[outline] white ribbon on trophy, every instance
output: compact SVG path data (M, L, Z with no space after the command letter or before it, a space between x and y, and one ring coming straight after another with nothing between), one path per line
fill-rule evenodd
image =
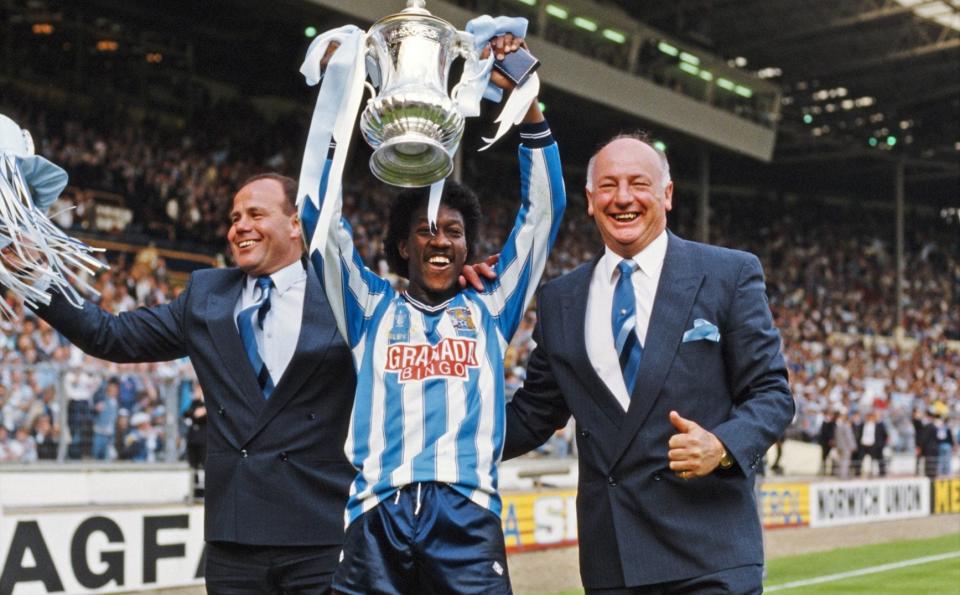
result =
M300 70L309 86L321 84L306 143L298 188L298 207L309 199L321 214L315 229L329 229L330 210L322 211L320 205L340 194L346 157L365 87L372 92L360 125L368 143L376 149L371 161L371 171L382 180L393 185L413 187L430 185L427 219L434 230L444 181L452 170L452 158L458 149L463 130L463 118L479 116L481 97L499 101L503 91L489 83L494 57L480 59L480 53L492 37L509 33L517 37L526 36L527 19L483 16L469 21L466 31L457 31L450 25L425 11L422 0L408 0L408 9L375 22L369 33L351 25L328 31L312 41ZM430 35L445 35L453 30L455 38L445 40L465 62L460 80L447 100L445 88L441 93L450 105L451 114L439 114L450 118L450 130L441 129L442 138L425 140L427 151L405 138L382 138L383 129L393 125L377 109L376 102L388 103L392 98L383 99L377 95L378 88L396 72L381 73L381 63L386 59L382 48L384 35L408 35L404 28L425 28L428 41L439 42ZM493 137L483 139L487 144L479 150L485 150L506 134L513 125L520 123L539 92L539 80L535 72L519 87L513 90L496 121L500 125ZM434 157L433 171L407 179L389 168L407 155L416 155L412 150ZM319 196L326 159L332 146L333 156L323 197ZM322 74L321 63L330 44L339 44ZM369 53L379 50L380 64ZM429 27L438 27L439 34Z
M31 136L5 115L0 114L0 286L11 291L26 304L34 306L50 303L49 288L63 294L71 304L82 308L83 300L74 285L92 294L97 294L80 273L91 274L106 267L91 254L100 251L68 236L51 222L44 212L66 186L66 172L35 154ZM13 320L17 314L5 300L0 299L0 316Z

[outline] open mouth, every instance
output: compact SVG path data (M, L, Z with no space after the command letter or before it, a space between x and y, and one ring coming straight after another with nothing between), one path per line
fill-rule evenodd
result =
M239 249L243 249L248 248L254 245L259 241L255 240L244 240L242 241L237 243L237 245Z
M633 221L639 217L639 213L616 213L609 216L618 222L629 222Z
M439 267L444 267L449 265L453 262L450 257L443 255L433 255L428 258L427 261L431 265Z

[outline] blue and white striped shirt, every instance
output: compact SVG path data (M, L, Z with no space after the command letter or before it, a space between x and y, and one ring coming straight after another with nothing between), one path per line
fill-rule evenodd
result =
M328 236L310 256L324 286L340 331L352 350L358 382L345 453L359 472L351 487L345 518L347 525L407 484L432 481L445 482L471 500L499 515L501 506L497 490L497 467L501 456L505 432L504 353L534 293L558 231L566 200L558 149L545 123L520 127L521 206L496 268L498 277L481 292L466 288L442 304L429 306L393 289L389 283L365 267L354 246L349 225L341 220L341 200L319 207L333 209L330 230L314 229L318 220L325 220L310 200L305 201L302 213L309 246L314 230Z

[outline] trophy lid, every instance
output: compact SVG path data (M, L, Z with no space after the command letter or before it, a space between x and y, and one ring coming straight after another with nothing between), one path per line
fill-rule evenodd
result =
M431 15L431 13L425 9L425 0L407 0L407 7L401 12L405 14Z
M445 28L456 30L455 27L444 19L434 15L425 8L425 0L407 0L407 7L401 11L384 17L379 20L371 27L370 32L378 27L399 20L415 20L426 23L433 22Z

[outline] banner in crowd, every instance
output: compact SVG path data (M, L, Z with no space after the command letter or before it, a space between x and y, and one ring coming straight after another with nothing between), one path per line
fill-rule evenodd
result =
M814 527L842 525L875 521L921 517L930 515L930 481L925 478L911 478L907 479L868 480L814 483L810 485L810 525Z
M61 512L51 511L21 513L7 508L0 517L0 595L42 593L111 593L197 584L202 584L204 547L203 534L203 511L201 506L174 505L143 508L120 508Z
M810 494L809 483L796 483L764 482L760 491L760 499L762 514L762 523L765 528L794 527L807 526L810 522Z
M503 504L502 520L505 542L508 552L531 550L577 544L576 490L557 491L502 494Z
M953 514L960 513L960 478L946 478L932 481L931 506L931 514Z

